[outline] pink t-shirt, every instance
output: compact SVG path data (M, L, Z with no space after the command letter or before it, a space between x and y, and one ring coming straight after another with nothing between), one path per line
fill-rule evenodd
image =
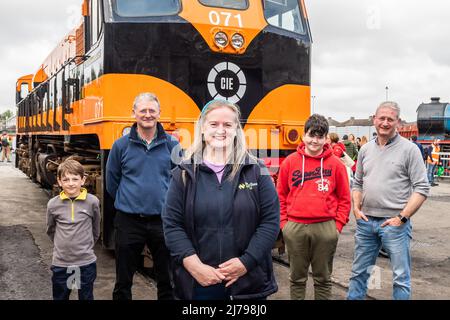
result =
M221 182L225 167L225 165L217 165L212 163L205 160L203 160L203 163L212 170L214 171L217 177L219 182Z

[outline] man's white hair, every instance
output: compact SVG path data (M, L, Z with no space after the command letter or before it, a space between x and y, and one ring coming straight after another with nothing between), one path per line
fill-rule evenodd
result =
M401 118L400 117L400 109L399 105L395 102L391 101L386 101L382 103L378 106L378 107L376 111L375 115L377 115L379 110L381 109L388 108L395 111L397 115L397 119Z
M135 110L137 105L143 102L156 102L158 106L159 110L160 109L160 105L159 101L157 97L154 93L144 92L146 93L141 93L137 96L136 97L133 104L133 110Z

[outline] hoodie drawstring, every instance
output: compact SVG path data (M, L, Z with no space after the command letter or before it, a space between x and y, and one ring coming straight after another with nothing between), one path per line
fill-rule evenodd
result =
M324 192L323 187L324 182L323 173L323 156L321 159L321 180L322 188L322 192Z
M301 186L303 187L304 182L305 178L305 157L302 153L302 179ZM320 167L321 180L322 192L326 191L323 188L324 183L323 166L323 156L321 159L321 169Z
M303 188L305 173L305 157L306 156L302 155L302 180L301 185Z

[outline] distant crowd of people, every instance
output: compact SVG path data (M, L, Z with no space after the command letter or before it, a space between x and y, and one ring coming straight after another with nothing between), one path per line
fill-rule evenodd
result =
M11 138L7 133L6 131L3 131L1 136L0 137L0 146L1 156L1 160L3 163L6 159L7 162L11 162L12 138L11 140Z
M411 219L427 198L430 189L424 159L417 147L397 133L401 110L395 102L384 102L375 110L374 123L377 133L370 141L365 137L344 136L342 142L335 133L329 133L329 126L325 117L315 114L306 120L301 145L282 162L276 186L272 181L266 166L248 151L237 105L227 101L213 100L204 106L196 124L194 143L183 155L178 140L166 133L159 121L161 107L157 97L149 92L136 96L132 110L136 121L130 133L118 139L112 147L106 166L106 190L113 197L115 209L116 278L112 298L116 300L132 299L133 277L138 267L144 246L148 247L153 257L158 299L211 300L252 299L263 300L278 290L271 254L275 241L282 238L286 245L290 266L290 294L292 299L305 299L308 274L311 266L315 299L331 299L333 262L339 237L348 220L352 206L357 225L348 299L365 299L369 276L381 246L388 252L393 270L393 299L411 299L411 263L410 259ZM74 160L67 160L58 167L57 180L63 192L49 201L47 210L48 234L54 243L52 267L53 299L68 299L71 291L68 282L74 267L78 268L80 276L79 299L93 300L93 286L97 273L94 245L99 237L100 227L99 200L82 187L85 180L83 166ZM438 149L435 144L427 161L434 163Z

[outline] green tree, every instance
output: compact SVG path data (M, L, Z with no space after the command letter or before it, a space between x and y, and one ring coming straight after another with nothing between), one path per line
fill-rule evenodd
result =
M7 120L13 116L13 112L10 110L8 110L4 112L0 115L0 119L3 120Z

